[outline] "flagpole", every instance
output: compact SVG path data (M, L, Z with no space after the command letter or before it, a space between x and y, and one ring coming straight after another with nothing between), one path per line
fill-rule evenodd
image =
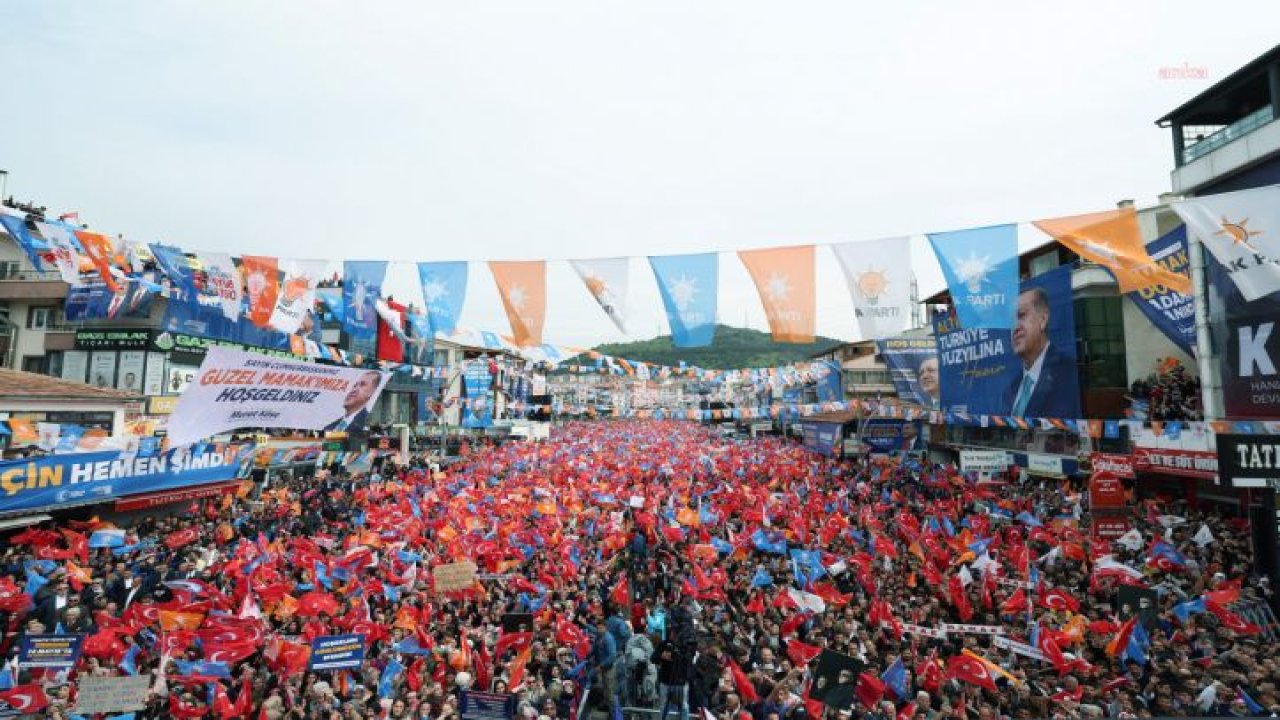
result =
M1196 355L1202 390L1203 419L1208 422L1222 418L1223 394L1219 358L1211 336L1205 268L1204 248L1197 234L1189 229L1187 236L1191 270L1192 289L1196 334Z

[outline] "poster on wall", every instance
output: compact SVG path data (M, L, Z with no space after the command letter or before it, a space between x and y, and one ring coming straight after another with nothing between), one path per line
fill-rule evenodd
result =
M89 381L92 386L99 388L113 388L115 384L115 376L117 353L113 351L106 352L94 352L91 357Z
M841 366L838 362L831 360L826 360L814 364L813 371L816 377L815 391L818 402L833 402L844 398L842 386L843 374Z
M148 352L146 356L146 364L144 376L143 391L145 395L152 396L162 395L164 391L166 374L166 356L162 353Z
M923 449L921 437L921 422L889 418L874 418L865 422L861 430L860 438L862 443L870 447L873 454L890 454L915 451Z
M146 354L144 351L122 351L119 355L119 367L116 388L123 391L140 394L143 388L144 366Z
M493 424L493 396L492 387L493 379L490 373L489 363L486 359L469 362L464 370L464 379L466 394L466 406L463 412L461 426L467 428L486 428Z
M82 383L86 381L88 369L89 353L85 351L75 350L64 351L61 376L63 379Z
M895 338L876 341L877 352L889 370L892 381L899 398L927 409L939 409L941 396L937 344L935 337L918 338Z
M1228 342L1226 349L1226 362L1223 369L1223 392L1228 416L1243 418L1280 418L1280 328L1280 316L1270 312L1250 313L1236 311L1227 321Z
M199 366L179 364L170 362L167 366L164 384L164 394L180 395L190 386L199 370Z
M391 374L377 370L321 365L298 360L289 360L219 347L209 349L193 383L184 392L168 424L168 437L174 446L184 446L219 433L246 427L281 428L353 432L362 428Z
M1081 414L1074 322L1069 267L1050 271L1023 283L1018 297L1015 327L1011 330L960 327L954 313L939 314L934 321L940 364L942 403L951 411L1021 417L1079 418Z

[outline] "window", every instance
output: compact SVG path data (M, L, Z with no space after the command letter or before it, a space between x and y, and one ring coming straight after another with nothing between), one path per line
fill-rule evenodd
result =
M57 312L57 308L53 306L30 307L27 316L27 328L43 330L51 328L56 324Z
M1111 388L1125 388L1127 384L1124 329L1121 297L1082 298L1074 303L1076 334L1078 339L1077 356L1080 369L1079 376L1082 389Z
M1031 277L1036 277L1045 273L1059 266L1059 255L1058 251L1056 248L1032 258L1029 263L1029 273Z
M44 356L24 356L22 360L22 370L26 372L37 373L44 374L45 360Z
M16 279L19 273L20 264L16 261L0 261L0 280Z

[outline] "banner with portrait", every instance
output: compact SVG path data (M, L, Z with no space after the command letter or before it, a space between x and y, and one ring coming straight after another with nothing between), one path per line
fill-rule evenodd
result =
M940 314L933 320L940 367L942 404L948 411L1016 417L1081 418L1079 385L1070 268L1062 267L1050 271L1022 283L1016 303L1015 327L1011 330L961 327L953 313Z
M323 365L297 360L289 360L221 347L211 347L208 351L194 381L184 392L168 425L168 436L173 446L184 446L219 433L247 427L276 428L354 432L362 428L391 374L377 370Z
M466 428L487 428L493 424L493 377L490 372L489 361L481 359L469 362L465 367L463 376L466 393L466 406L463 410L461 425Z
M938 409L940 405L940 381L936 338L931 336L910 338L902 337L876 341L877 353L889 370L891 379L899 398L927 409Z

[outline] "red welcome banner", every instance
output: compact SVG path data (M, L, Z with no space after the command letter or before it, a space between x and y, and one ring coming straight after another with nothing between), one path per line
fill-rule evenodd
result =
M1135 470L1145 472L1211 480L1216 480L1218 465L1216 453L1211 452L1170 449L1142 448L1135 448L1133 456Z

